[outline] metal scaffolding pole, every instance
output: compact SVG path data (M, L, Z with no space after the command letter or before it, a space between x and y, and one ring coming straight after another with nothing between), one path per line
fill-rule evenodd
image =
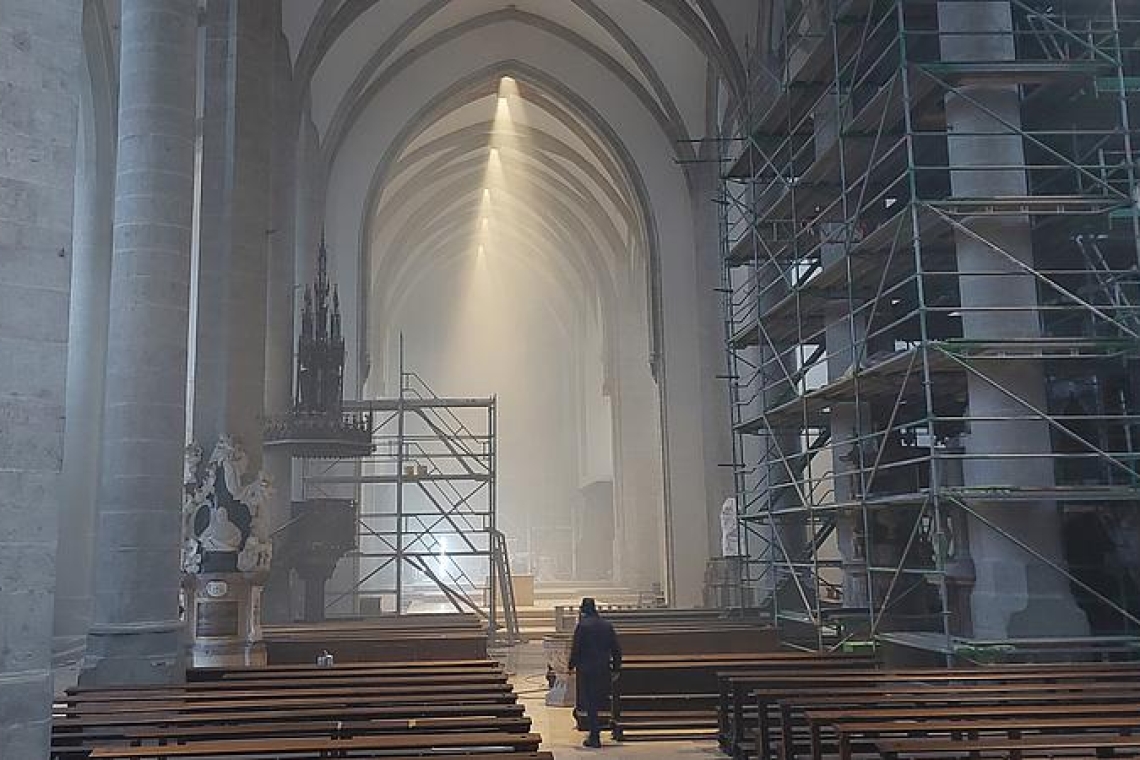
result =
M776 69L752 71L739 119L721 138L720 225L737 507L744 564L742 597L767 610L787 641L811 648L836 647L853 640L889 640L952 655L979 638L1017 641L1041 619L1081 640L1140 631L1140 544L1126 540L1140 525L1137 426L1140 412L1140 205L1134 126L1140 106L1140 8L1114 0L921 0L809 2L786 0ZM993 585L993 573L1032 575L1041 588L1021 593ZM1088 546L1112 559L1088 566Z
M326 490L354 486L361 495L358 517L358 582L329 602L329 607L351 596L356 614L404 613L430 609L439 602L464 612L474 612L486 621L490 638L497 643L514 643L519 635L505 541L496 524L496 398L450 398L437 396L419 376L404 368L401 349L399 393L391 398L344 402L345 410L369 413L373 422L371 455L354 461L355 468L346 473L337 460L329 460L316 472L306 470L303 484L306 494L320 495Z

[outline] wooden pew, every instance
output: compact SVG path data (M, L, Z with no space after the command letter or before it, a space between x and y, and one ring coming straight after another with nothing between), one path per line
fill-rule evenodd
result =
M229 682L230 688L205 690L182 686L146 689L117 689L113 691L85 691L67 694L58 701L65 704L76 705L111 702L145 702L177 697L188 702L214 700L221 698L234 699L274 692L290 696L316 696L336 693L349 686L358 694L381 690L390 693L395 689L411 688L468 686L473 687L505 685L508 677L501 672L495 674L430 676L346 679L328 679L303 681L299 683L251 681Z
M496 750L514 760L518 760L516 753L537 753L541 738L536 734L456 733L426 736L413 735L356 737L343 739L325 738L281 738L221 741L198 741L179 744L139 747L106 747L93 750L89 756L93 759L137 760L147 758L190 757L226 758L251 758L256 757L299 758L328 756L327 753L370 751L388 753L401 753L408 757L437 757L448 752L458 755L469 754L472 748Z
M464 704L425 704L395 705L388 703L376 705L327 708L296 708L268 711L196 712L173 712L120 714L116 713L77 717L56 717L53 722L53 733L65 739L76 739L89 734L111 733L118 734L133 727L145 729L156 727L174 728L178 730L191 729L197 726L273 724L318 720L335 721L399 719L424 719L455 716L482 715L494 718L517 717L524 715L524 707L516 702L495 704L465 702Z
M773 731L772 713L774 705L783 698L813 690L833 692L857 682L866 693L864 699L874 701L876 693L900 689L911 689L940 684L954 685L958 689L974 684L1003 684L1016 688L1019 683L1037 687L1047 684L1065 685L1093 682L1122 684L1140 680L1140 669L1135 665L1099 664L1095 665L1056 665L1044 670L1026 665L1014 665L952 670L920 669L886 671L873 669L864 671L849 669L829 673L825 671L806 673L769 672L758 678L742 675L727 674L726 678L738 680L732 687L756 696L755 712L750 714L756 722L756 752L761 759L773 757L773 740L783 732L792 730L794 723L790 714L794 707L794 700L781 705L780 732ZM732 754L737 757L747 757L746 733L734 732ZM735 712L730 720L745 721L744 712Z
M1008 684L961 686L918 686L906 688L892 686L884 691L855 688L801 691L791 698L782 689L765 696L774 696L778 711L770 710L766 718L772 728L767 731L769 745L780 744L780 758L793 758L798 756L800 743L810 745L812 754L818 754L820 727L807 720L806 716L817 710L859 710L871 705L882 708L927 707L951 707L962 708L1010 705L1051 705L1054 710L1072 705L1112 705L1140 699L1140 685L1105 683L1073 683L1062 685L1036 684ZM754 747L746 743L741 756L752 757ZM809 732L806 740L801 735L801 728Z
M797 673L824 660L835 663L835 667L866 667L873 661L863 657L821 657L815 654L788 652L767 652L754 654L724 654L685 656L656 656L634 657L624 664L622 673L615 685L612 703L612 725L615 735L621 738L641 739L678 736L717 737L724 728L721 707L720 675L737 671L754 672L770 668L792 668Z
M85 703L58 707L55 712L67 715L104 714L109 713L152 712L163 709L172 710L218 711L239 709L258 710L271 710L289 707L351 706L365 699L387 703L446 703L474 698L480 701L514 701L515 696L509 683L496 686L487 686L474 691L463 686L428 686L370 689L367 694L358 694L357 690L341 689L331 695L317 696L293 696L287 691L278 694L234 699L223 697L203 703L188 703L176 698L137 702Z
M745 668L736 668L717 671L717 677L718 738L722 751L733 755L733 748L743 740L749 704L749 695L758 683L768 683L782 674L795 675L818 672L830 674L839 671L873 668L877 663L876 657L869 655L826 655L796 652L775 653Z
M363 720L330 720L232 724L228 723L203 723L179 728L176 733L178 741L211 741L237 739L295 737L324 737L337 739L390 734L429 734L487 732L528 733L532 722L524 716L506 717L471 715L453 717ZM58 758L85 757L96 748L168 742L174 733L168 726L132 726L117 729L104 726L97 730L88 730L72 739L65 734L56 734L52 743L52 754Z
M1109 731L1131 731L1140 727L1140 703L1080 705L1061 699L1046 705L1019 705L957 706L950 708L873 709L860 711L809 711L807 717L811 728L811 756L816 760L822 760L824 754L819 727L826 724L836 735L839 757L843 760L850 760L854 743L871 749L879 738L904 738L920 730L924 736L952 738L956 735L967 735L978 739L980 734L998 734L1010 739L1024 733Z
M461 614L423 614L334 621L309 624L272 625L263 627L263 637L269 662L274 665L285 664L311 664L326 649L340 662L410 660L480 659L487 657L487 632L481 620L473 615Z
M314 757L347 751L407 755L510 752L523 756L538 751L528 720L500 665L486 660L477 667L426 667L419 662L406 668L295 668L287 672L300 678L259 678L256 672L243 669L241 678L229 681L221 671L214 680L142 688L73 689L54 705L53 758L106 757Z
M624 655L630 656L657 655L675 655L705 653L744 654L772 652L778 650L778 643L774 630L767 626L733 623L709 627L696 625L690 626L641 626L616 628ZM569 648L573 632L561 632L543 637L547 645Z
M187 683L210 683L233 680L311 677L315 675L324 676L331 674L346 675L363 672L378 674L392 672L406 673L443 671L450 672L478 672L501 669L501 663L484 658L455 660L368 662L337 662L333 667L318 667L313 663L279 664L260 667L206 668L194 668L187 671Z
M598 608L601 615L612 623L619 632L636 627L646 628L687 627L707 629L723 625L742 625L770 627L769 623L756 617L743 615L738 612L712 608L655 608L625 607L600 604ZM561 633L572 632L578 620L579 610L578 605L560 605L555 608L555 631Z
M1090 734L1075 735L1037 735L1022 738L961 740L933 739L925 738L880 740L875 742L879 756L885 760L897 760L953 757L958 758L1018 757L1023 759L1072 755L1080 757L1102 757L1140 754L1140 735Z

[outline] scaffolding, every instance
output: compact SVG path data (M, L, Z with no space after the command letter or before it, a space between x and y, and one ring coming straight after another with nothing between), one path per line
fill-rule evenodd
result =
M1122 0L975 2L968 0L784 0L769 51L759 53L734 134L722 136L720 217L737 503L746 597L769 610L783 637L817 649L892 637L944 652L987 635L975 596L990 592L988 558L1004 552L1046 573L1081 606L1093 635L1134 635L1140 627L1140 257L1140 197L1137 160L1140 117L1140 8Z
M307 460L302 482L306 497L322 496L349 486L358 492L358 550L354 553L358 580L352 587L327 603L332 606L352 595L357 612L406 614L417 600L427 612L437 600L459 611L474 613L486 622L492 644L515 644L520 638L505 537L496 525L496 398L453 398L437 396L416 373L400 369L400 393L394 398L344 402L346 411L369 414L373 420L371 456L349 462Z

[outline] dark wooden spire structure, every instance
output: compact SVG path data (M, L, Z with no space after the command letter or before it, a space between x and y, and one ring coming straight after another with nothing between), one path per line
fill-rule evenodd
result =
M370 413L347 413L343 411L343 380L346 355L337 286L329 280L327 246L322 232L315 282L306 286L301 312L301 329L297 341L293 408L288 414L268 419L264 438L266 446L288 447L293 456L304 458L359 458L371 453L372 418Z

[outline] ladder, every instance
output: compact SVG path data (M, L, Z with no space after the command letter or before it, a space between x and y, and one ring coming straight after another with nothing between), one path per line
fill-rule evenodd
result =
M490 533L491 547L490 612L488 635L492 646L511 646L522 641L520 634L516 602L515 599L506 537L500 530L492 529ZM497 608L502 608L502 628L500 628Z

